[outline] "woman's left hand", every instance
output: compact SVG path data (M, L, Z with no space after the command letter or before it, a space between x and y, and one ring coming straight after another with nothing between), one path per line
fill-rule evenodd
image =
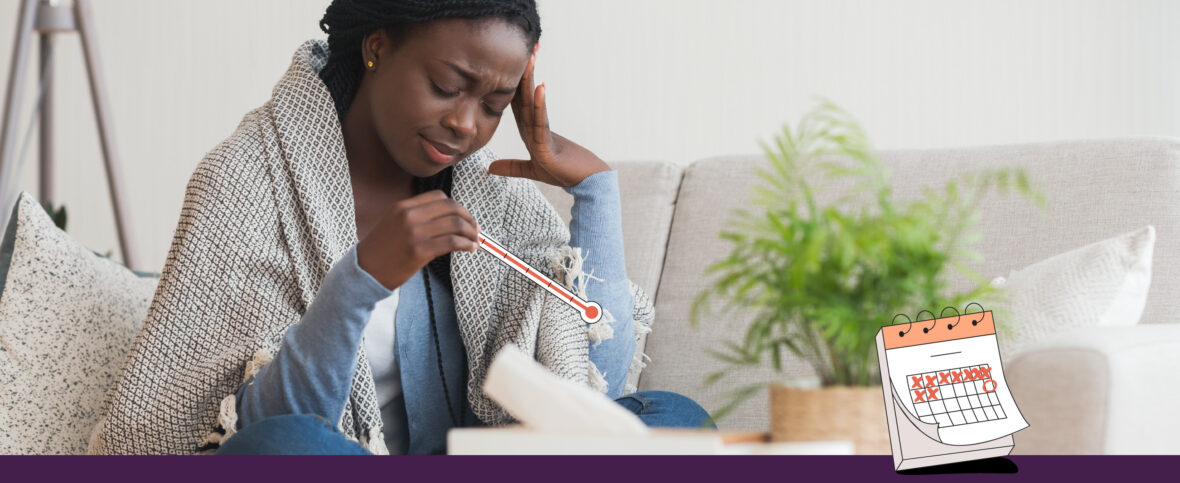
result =
M574 186L590 175L611 169L606 163L588 150L550 130L547 113L546 88L544 84L534 87L533 72L537 54L533 51L511 105L521 137L532 159L528 160L504 159L495 161L489 165L489 174L531 179L562 187Z

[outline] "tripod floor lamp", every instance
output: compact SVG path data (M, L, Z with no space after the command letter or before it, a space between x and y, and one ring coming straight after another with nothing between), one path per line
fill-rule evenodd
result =
M125 202L121 189L123 185L111 128L110 108L103 85L95 39L89 0L75 0L71 6L62 5L56 0L21 0L5 102L5 109L0 127L0 203L0 219L5 227L13 201L24 150L19 160L15 159L17 139L17 116L34 32L39 38L40 70L40 87L28 133L32 134L32 123L38 123L40 165L39 176L39 197L44 203L53 199L53 117L52 100L54 35L77 32L80 38L105 168L106 178L124 264L130 268L139 268L135 262L135 254Z

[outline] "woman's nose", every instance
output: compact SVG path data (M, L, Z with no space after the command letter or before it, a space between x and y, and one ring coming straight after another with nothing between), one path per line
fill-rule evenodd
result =
M477 103L464 102L466 103L460 103L448 114L444 120L444 126L452 130L457 137L466 138L475 136L476 132L476 119L478 107Z

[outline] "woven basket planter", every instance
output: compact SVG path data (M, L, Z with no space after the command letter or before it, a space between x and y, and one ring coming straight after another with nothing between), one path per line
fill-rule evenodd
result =
M856 454L891 454L881 387L866 387L835 386L816 389L802 389L772 384L770 393L771 401L771 436L773 441L830 441L837 440L854 442Z

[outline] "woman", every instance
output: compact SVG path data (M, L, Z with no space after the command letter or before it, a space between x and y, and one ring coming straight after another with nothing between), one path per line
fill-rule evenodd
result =
M490 358L507 343L518 345L557 375L598 388L651 425L696 426L712 424L703 409L682 395L653 391L623 395L628 372L643 367L634 338L651 323L651 302L625 275L616 173L592 153L549 130L544 87L532 83L541 26L534 1L453 1L335 0L320 23L329 40L304 43L267 104L248 114L234 134L205 157L190 181L180 221L153 306L111 404L110 415L92 439L92 453L178 453L217 449L219 453L444 453L446 431L452 427L505 424L514 420L481 392ZM604 308L603 321L587 326L570 307L477 247L480 232L502 243L511 253ZM484 148L510 106L531 160L497 160ZM530 180L557 185L574 195L573 220L568 232Z

